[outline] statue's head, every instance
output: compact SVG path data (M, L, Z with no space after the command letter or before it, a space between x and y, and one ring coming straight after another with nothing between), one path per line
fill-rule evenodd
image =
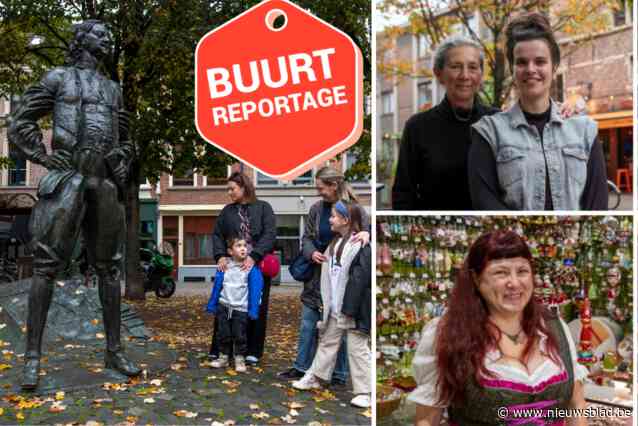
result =
M74 64L79 60L83 51L86 51L96 58L100 60L109 55L112 51L113 43L111 32L102 21L96 20L87 20L73 26L74 36L70 44L67 59L67 63Z

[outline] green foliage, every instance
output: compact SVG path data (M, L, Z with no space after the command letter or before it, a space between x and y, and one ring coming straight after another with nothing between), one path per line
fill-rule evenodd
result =
M6 157L0 156L0 170L7 169L8 169L13 165L13 161L8 157Z
M28 1L10 0L0 3L0 96L21 93L51 67L62 64L71 34L71 23L91 18L104 20L112 30L115 44L114 55L105 72L122 86L126 110L133 111L131 134L137 148L139 176L155 182L163 172L180 173L192 168L213 177L235 160L203 141L199 136L194 125L194 49L198 41L204 34L255 5L260 1L196 0L148 0L132 2L109 0L84 1L58 0ZM353 38L363 52L368 94L370 85L369 0L346 1L342 0L324 1L300 0L296 3L339 28ZM365 158L366 148L356 150L360 156L357 168L370 170L368 154ZM35 35L44 40L38 45L29 44Z

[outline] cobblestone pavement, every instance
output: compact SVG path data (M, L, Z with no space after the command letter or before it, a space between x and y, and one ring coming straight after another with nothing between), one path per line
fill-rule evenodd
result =
M164 372L123 383L106 383L100 387L39 395L14 393L16 376L0 370L0 386L6 392L0 399L0 424L216 424L310 424L370 424L369 412L350 406L351 388L327 388L323 391L299 392L292 389L289 382L279 380L275 374L291 366L296 349L296 332L299 322L299 300L297 291L271 295L271 302L266 353L259 366L241 375L230 369L212 369L207 359L207 344L210 338L211 317L202 313L206 296L180 297L160 300L149 294L146 302L134 304L149 329L156 335L154 339L165 344L175 352L175 362ZM0 369L19 369L22 361L15 356L0 365ZM95 351L87 363L94 366L101 361L101 351Z

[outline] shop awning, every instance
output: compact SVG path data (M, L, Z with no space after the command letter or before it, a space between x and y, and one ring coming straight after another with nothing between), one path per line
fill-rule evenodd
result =
M625 110L623 111L609 112L605 113L601 113L589 115L591 118L597 121L599 130L612 128L631 127L633 126L633 110Z

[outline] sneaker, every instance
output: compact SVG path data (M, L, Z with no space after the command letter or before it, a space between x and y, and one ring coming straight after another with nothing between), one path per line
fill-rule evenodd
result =
M211 367L216 368L225 368L229 366L229 360L227 355L225 355L221 354L218 359L211 362Z
M300 371L293 367L289 369L279 373L277 375L279 378L287 380L292 379L298 379L304 376L305 373Z
M237 355L239 356L235 356L235 371L242 373L246 372L247 370L245 363L244 357Z
M219 357L219 355L215 354L208 354L207 357L209 361L214 361L218 359Z
M350 402L353 406L361 408L370 408L371 404L370 399L370 395L368 394L362 394L355 396Z
M250 355L246 357L245 360L248 364L253 365L253 366L258 364L259 360L257 357Z
M292 387L299 390L303 390L320 389L321 385L314 375L308 371L301 379L293 382Z

